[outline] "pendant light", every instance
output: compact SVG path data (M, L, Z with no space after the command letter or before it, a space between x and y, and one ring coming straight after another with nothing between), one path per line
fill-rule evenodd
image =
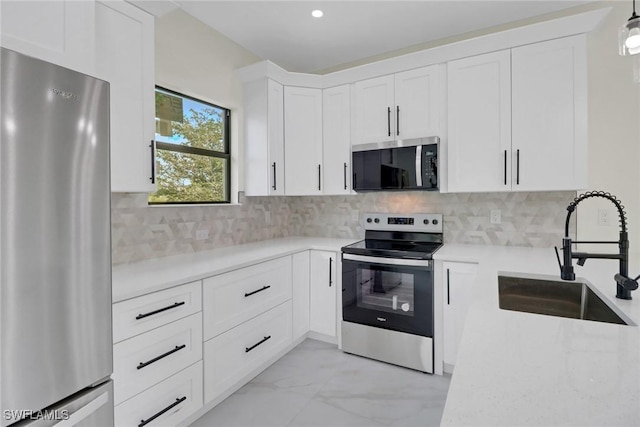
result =
M624 56L629 55L640 54L640 16L636 15L635 0L633 0L633 11L632 15L625 24L620 27L619 32L619 54Z

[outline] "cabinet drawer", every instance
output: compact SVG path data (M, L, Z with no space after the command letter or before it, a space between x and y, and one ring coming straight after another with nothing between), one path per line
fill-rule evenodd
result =
M137 427L144 421L149 421L149 426L173 426L186 419L202 407L202 361L195 364L115 407L115 425L119 427ZM160 414L155 419L153 416Z
M243 324L204 343L205 402L209 402L278 352L291 343L292 327L292 315L291 302L287 302Z
M114 304L113 309L113 341L115 343L148 331L201 311L201 281L191 283Z
M291 280L291 257L287 256L282 258L258 264L228 273L205 279L203 286L204 335L205 340L212 338L256 316L291 298L292 293Z
M116 405L194 363L202 358L202 315L198 313L188 317L143 334L121 342L114 345L114 400Z

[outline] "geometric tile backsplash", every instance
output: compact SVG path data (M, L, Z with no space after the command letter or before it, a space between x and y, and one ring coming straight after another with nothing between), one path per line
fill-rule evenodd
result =
M447 193L408 191L404 192L376 192L345 196L265 197L240 197L241 205L223 206L147 206L147 194L112 193L112 264L120 264L287 236L306 236L363 238L364 232L360 223L362 212L414 213L419 212L442 213L444 217L444 242L488 245L549 247L560 244L563 236L567 205L576 196L576 192ZM501 225L490 224L491 209L501 209ZM196 231L208 231L208 239L196 240ZM575 235L575 223L572 230Z

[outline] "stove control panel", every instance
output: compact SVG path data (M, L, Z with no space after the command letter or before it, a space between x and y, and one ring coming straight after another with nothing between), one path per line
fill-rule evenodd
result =
M396 230L420 232L443 233L443 225L442 214L430 214L426 213L410 214L369 213L363 214L363 223L365 230L387 230L391 231Z

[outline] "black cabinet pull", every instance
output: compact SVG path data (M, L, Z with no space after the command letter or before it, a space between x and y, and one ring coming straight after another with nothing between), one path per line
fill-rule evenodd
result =
M399 106L397 106L396 109L396 133L399 137L400 134L399 127Z
M170 410L186 400L187 398L188 397L184 396L180 398L176 398L176 401L171 404L165 408L155 414L149 418L145 420L141 420L141 421L138 425L138 427L142 427L148 424L153 421L157 418Z
M516 172L516 184L519 185L519 167L520 151L521 150L517 149L516 157L517 162L516 167L517 171Z
M354 171L352 181L352 188L355 192L356 191L357 185L357 175Z
M259 289L248 293L245 293L244 296L247 297L263 291L270 288L270 285L266 285Z
M138 370L143 368L164 358L186 347L186 345L182 344L184 345L177 346L173 349L146 362L140 362L138 366L137 367Z
M447 304L450 305L450 269L447 269Z
M318 191L321 191L321 166L319 163L318 168Z
M271 336L267 336L265 337L257 343L250 347L246 347L245 350L246 354L247 353L254 349L265 342L271 338Z
M276 185L276 162L273 162L272 166L273 170L273 182L272 189L275 190L276 190L277 186Z
M344 163L344 170L343 174L344 178L344 189L347 190L347 163Z
M507 185L507 150L504 150L504 185Z
M391 136L390 119L391 111L390 107L388 107L388 136Z
M177 302L172 305L156 310L146 313L137 315L135 320L139 320L159 313L176 308L185 304L184 300L181 302Z
M332 257L329 257L329 287L331 287L333 282L332 281L332 261L333 263Z
M150 180L152 184L155 184L155 153L154 140L151 140L151 142L149 146L150 147L151 159L151 175Z

